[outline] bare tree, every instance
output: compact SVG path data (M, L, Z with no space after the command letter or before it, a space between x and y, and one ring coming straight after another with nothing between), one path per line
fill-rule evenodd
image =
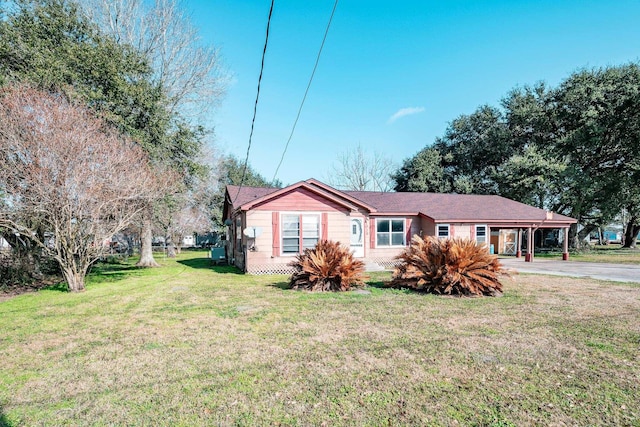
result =
M101 29L115 38L117 42L130 45L149 59L156 81L168 95L172 112L178 110L187 116L205 114L217 105L223 94L229 79L221 64L219 48L203 43L197 29L185 12L185 8L180 0L155 0L151 2L140 0L88 0L82 3L88 15Z
M336 161L332 165L326 180L328 184L342 190L365 191L390 191L393 187L393 182L391 175L396 168L394 162L387 157L375 151L371 152L367 151L359 144L356 148L350 151L346 151L339 154Z
M0 228L4 227L31 239L58 262L71 291L81 291L85 288L84 280L89 268L107 249L106 243L116 233L124 229L149 201L157 196L157 176L149 166L148 157L136 144L121 136L91 111L70 101L60 94L47 93L23 86L4 87L0 94L0 194L4 195L5 202L0 213Z

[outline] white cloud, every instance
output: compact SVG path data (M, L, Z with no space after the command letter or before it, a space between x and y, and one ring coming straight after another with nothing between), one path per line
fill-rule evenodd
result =
M405 116L421 113L421 112L425 111L425 107L409 107L405 108L401 108L388 119L387 124L390 124L394 122L398 119Z

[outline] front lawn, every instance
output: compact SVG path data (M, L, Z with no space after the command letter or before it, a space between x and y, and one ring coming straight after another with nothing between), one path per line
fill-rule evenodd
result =
M0 301L0 426L39 425L331 425L640 425L640 285L522 274L506 280L504 298L464 298L438 297L377 287L390 276L388 272L373 275L368 290L341 294L288 291L286 276L245 276L228 267L210 267L205 252L185 252L176 260L162 260L164 268L140 270L130 266L103 266L92 273L85 293L72 294L52 289Z

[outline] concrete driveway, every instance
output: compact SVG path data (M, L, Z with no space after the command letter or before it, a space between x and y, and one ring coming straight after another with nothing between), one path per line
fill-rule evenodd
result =
M565 261L534 258L534 262L525 262L523 258L499 258L506 269L515 270L522 273L528 273L543 274L576 277L586 277L601 280L624 282L640 282L640 265L628 264L615 264Z

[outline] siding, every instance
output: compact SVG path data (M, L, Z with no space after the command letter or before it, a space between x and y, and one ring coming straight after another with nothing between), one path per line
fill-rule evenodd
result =
M435 236L436 232L435 222L431 219L422 217L420 219L422 234L424 236Z
M286 212L315 212L326 218L327 225L326 237L331 240L339 242L348 247L350 243L350 219L354 217L365 218L364 225L365 259L379 264L389 268L395 264L394 258L403 251L405 247L371 247L368 243L371 239L372 223L375 223L375 218L367 218L359 212L341 212L326 204L319 206L311 202L301 207L292 208L290 202L307 196L298 194L283 204L287 206ZM263 230L252 245L252 240L243 235L243 241L247 246L247 272L252 273L291 273L291 268L286 265L294 259L293 255L279 256L280 247L274 248L274 237L280 246L280 234L274 236L273 227L274 212L278 214L278 220L282 221L282 212L263 209L257 209L247 212L244 227L259 227ZM416 235L431 236L435 235L436 226L434 222L426 218L414 216L405 218L405 224L411 224L406 237ZM475 237L474 224L458 224L449 224L455 230L454 237L471 239ZM313 206L321 209L309 209ZM325 235L324 228L320 235ZM406 243L411 243L409 238Z
M467 239L471 239L472 238L471 233L471 226L468 224L455 224L455 238Z
M368 260L375 262L388 268L394 265L397 262L393 259L402 252L406 247L376 247L374 248L368 248L368 250L365 254ZM413 216L404 218L410 220L410 229L408 234L412 237L416 234L419 235L422 228L422 219L416 216ZM410 240L406 240L407 247L410 243ZM371 222L375 221L375 217L370 219ZM400 219L404 217L396 217ZM373 236L374 242L375 240L375 236Z
M256 205L252 210L281 211L309 211L326 212L328 211L349 212L350 210L339 204L325 198L305 188L297 188L288 193L259 205Z

